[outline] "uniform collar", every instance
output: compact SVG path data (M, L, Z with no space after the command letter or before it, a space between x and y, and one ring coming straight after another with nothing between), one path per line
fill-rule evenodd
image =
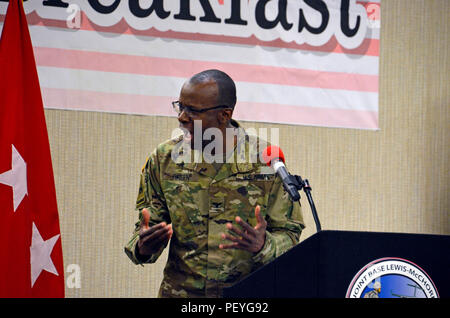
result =
M231 124L235 127L235 133L237 136L237 142L232 155L234 159L232 162L224 164L217 173L212 164L204 162L195 162L195 160L187 163L183 162L176 164L181 168L193 171L219 181L228 177L231 175L242 173L247 173L255 169L257 165L255 160L251 161L249 157L251 155L257 156L257 139L254 137L247 134L242 126L236 120L231 120ZM199 154L198 150L195 155Z

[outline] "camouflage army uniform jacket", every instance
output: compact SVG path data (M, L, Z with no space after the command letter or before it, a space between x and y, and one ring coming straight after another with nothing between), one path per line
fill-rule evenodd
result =
M139 220L136 224L135 231L125 249L126 253L135 264L142 264L136 256L135 249L139 238L140 222L143 208L148 208L151 215L149 226L162 222L172 223L174 233L170 241L169 255L158 297L220 297L222 288L232 285L260 266L271 261L298 243L301 231L304 228L300 205L291 201L284 190L280 179L271 168L260 162L250 163L248 159L251 147L257 147L258 141L257 137L250 138L236 121L232 121L238 128L238 141L234 151L234 163L224 163L217 172L212 163L179 162L172 160L171 151L184 140L181 136L160 144L148 159L142 171L137 202L139 213ZM236 249L219 249L219 243L230 243L221 239L221 233L227 233L226 223L231 222L236 225L235 217L239 216L253 227L257 224L254 212L256 205L261 206L261 211L267 222L266 239L265 244L260 252L256 254ZM143 263L154 263L163 251L164 247L148 259Z

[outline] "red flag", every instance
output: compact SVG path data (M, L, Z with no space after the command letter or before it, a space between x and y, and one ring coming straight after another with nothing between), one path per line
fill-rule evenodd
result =
M29 31L21 0L10 0L0 42L0 297L64 297L64 275L59 221L49 143L40 89Z

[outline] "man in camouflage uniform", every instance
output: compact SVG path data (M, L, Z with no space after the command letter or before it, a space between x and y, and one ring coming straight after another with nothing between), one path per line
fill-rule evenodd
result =
M300 206L292 202L284 190L280 179L271 168L249 157L261 151L258 138L247 135L241 126L231 118L236 100L235 84L225 73L215 70L208 70L195 75L183 85L179 99L174 105L182 129L187 133L160 144L149 157L142 171L137 204L140 219L130 240L124 251L135 264L154 263L170 241L169 255L159 293L159 297L220 297L222 289L235 283L260 266L271 261L298 243L300 234L304 226ZM185 160L200 150L205 150L206 142L195 140L194 122L201 121L201 131L205 132L209 128L218 128L224 135L223 149L216 149L215 154L226 159L226 163ZM192 149L192 153L186 157L186 149ZM231 139L227 134L230 130L234 132Z

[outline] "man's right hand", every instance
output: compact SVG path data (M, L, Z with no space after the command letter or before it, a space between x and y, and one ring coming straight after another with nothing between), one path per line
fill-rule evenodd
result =
M171 224L168 225L164 222L155 225L150 227L149 224L150 216L150 212L145 208L142 210L143 218L141 222L141 226L138 243L137 245L138 249L138 253L142 256L149 256L157 252L161 247L166 245L170 239L173 233L172 226Z

